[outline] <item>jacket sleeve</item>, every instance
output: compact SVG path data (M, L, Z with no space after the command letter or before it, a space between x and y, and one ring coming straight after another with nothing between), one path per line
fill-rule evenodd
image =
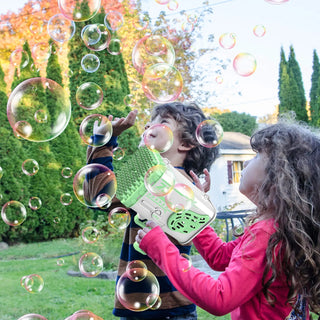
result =
M237 246L240 241L240 237L233 241L227 242L222 241L215 232L212 227L208 226L199 234L192 240L196 248L201 255L212 269L219 271L224 271L229 264L233 250Z
M265 265L265 252L270 235L261 228L247 232L242 236L241 240L234 249L228 266L217 280L192 266L188 271L184 272L186 262L177 249L169 240L160 227L156 227L147 233L142 240L139 247L146 252L152 259L167 275L177 290L197 305L210 313L217 315L223 315L228 313L248 301L262 289L262 278Z

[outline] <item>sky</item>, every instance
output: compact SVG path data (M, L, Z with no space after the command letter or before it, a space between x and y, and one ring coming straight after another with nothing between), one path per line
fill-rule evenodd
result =
M265 0L210 0L206 2L213 10L212 19L205 22L201 32L203 36L196 44L199 48L213 46L219 49L212 54L231 61L226 69L221 74L222 83L218 84L215 78L216 67L213 61L207 60L205 56L199 58L198 64L207 66L205 79L206 85L216 93L207 102L203 107L217 107L234 111L243 112L259 117L273 113L278 102L278 81L280 54L280 48L283 47L288 58L290 44L294 47L296 57L301 69L306 96L308 100L311 84L313 50L315 49L320 57L320 0L288 0L279 4L272 4ZM155 18L160 11L165 11L167 15L180 17L180 11L185 9L187 14L192 13L200 14L204 6L202 2L191 0L177 0L179 7L174 11L168 10L166 5L159 5L160 0L142 0L142 9L149 12L150 16ZM240 53L248 53L255 58L257 65L255 72L249 76L241 76L234 71L232 61ZM17 12L28 0L12 0L1 3L0 13L5 13L9 10ZM228 32L235 33L236 43L232 49L224 49L219 44L219 36ZM263 37L254 36L253 30L256 25L263 25L266 31ZM215 34L214 42L209 44L206 40L209 33ZM278 2L284 0L273 0Z

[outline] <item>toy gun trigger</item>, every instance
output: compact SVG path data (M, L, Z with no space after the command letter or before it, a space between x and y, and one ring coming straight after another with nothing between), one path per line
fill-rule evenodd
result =
M139 214L136 214L134 218L134 222L138 225L143 228L146 227L146 223L147 221L146 219L142 220L141 221L138 215ZM140 253L144 255L146 255L146 254L141 248L140 250L139 244L135 241L133 245L134 249Z

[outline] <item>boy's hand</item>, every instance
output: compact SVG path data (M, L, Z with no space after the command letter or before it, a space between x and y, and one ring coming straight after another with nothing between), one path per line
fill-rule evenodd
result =
M210 190L211 181L210 176L210 174L208 170L206 169L204 169L203 172L205 176L205 180L202 184L199 178L192 170L189 172L191 176L194 181L195 185L202 191L206 193L207 192Z
M108 119L112 122L113 130L113 136L119 136L121 133L134 125L138 111L137 109L130 111L126 117L124 118L115 118L114 120L112 115L109 115Z
M97 119L94 123L93 128L93 135L106 135L107 131L108 131L107 127L106 122L103 117L103 120L102 118L101 122L99 126L99 122Z
M139 230L135 238L135 240L136 240L139 245L141 241L146 234L152 229L158 226L157 225L157 224L151 220L146 222L147 227L144 228Z

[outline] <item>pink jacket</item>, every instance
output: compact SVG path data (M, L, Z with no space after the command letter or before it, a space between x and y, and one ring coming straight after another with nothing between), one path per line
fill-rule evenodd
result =
M145 251L160 268L166 273L176 289L197 305L210 313L218 316L230 313L233 320L284 320L293 309L286 301L288 290L284 276L275 280L268 290L277 299L274 307L269 305L262 291L262 278L265 265L266 250L269 238L274 231L273 220L256 222L245 231L244 235L231 242L226 243L221 240L210 226L205 228L193 241L197 249L207 262L210 267L218 271L224 271L217 280L193 267L186 271L186 259L182 257L177 249L170 241L160 227L156 227L146 234L140 244L140 248Z

